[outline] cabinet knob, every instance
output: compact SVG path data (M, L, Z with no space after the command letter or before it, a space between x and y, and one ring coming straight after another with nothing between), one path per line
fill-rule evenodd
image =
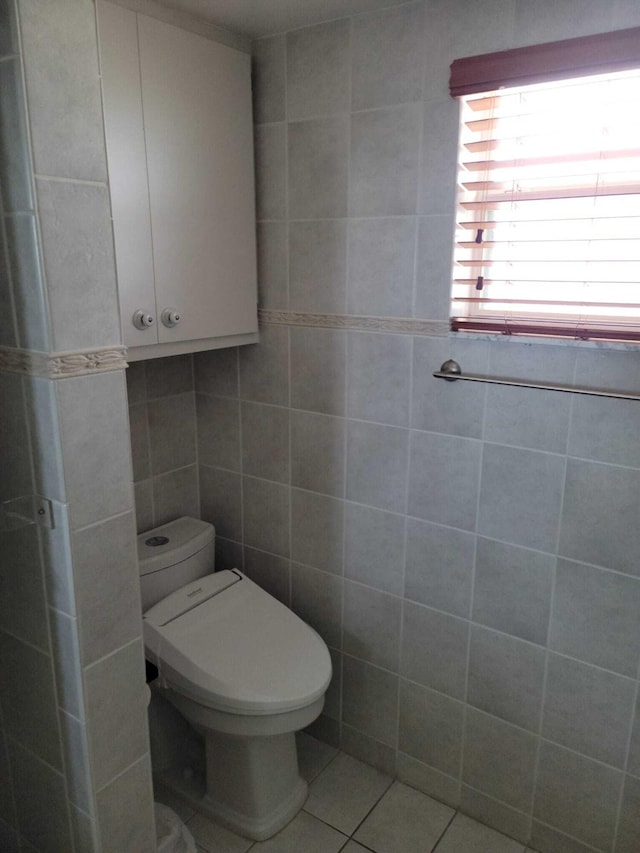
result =
M181 319L181 314L178 310L171 308L167 308L163 310L161 317L162 321L165 326L170 328L174 327L180 323Z
M143 310L139 310L134 313L132 320L134 326L140 330L144 330L154 325L155 321L153 315Z

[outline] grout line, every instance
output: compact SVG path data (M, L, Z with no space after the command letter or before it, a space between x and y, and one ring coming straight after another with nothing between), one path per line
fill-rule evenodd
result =
M636 719L636 711L640 694L640 660L636 673L636 682L632 706L631 716L625 752L625 756L622 769L624 774L622 780L616 812L616 816L613 840L613 849L617 850L617 842L620 829L627 777L633 739L633 735Z
M69 534L72 539L78 534L87 532L88 531L125 517L132 513L135 518L135 507L133 505L127 509L80 527L69 528ZM138 481L142 483L146 481ZM132 480L132 485L135 485Z
M420 110L420 124L418 136L418 151L416 176L417 180L415 204L414 265L414 277L412 299L412 316L415 317L417 303L419 256L420 215L423 205L424 187L423 189L424 169L425 116L426 82L426 78L428 63L428 50L422 49L422 63L420 87L420 101L418 102ZM422 36L421 40L422 46L426 45L426 29L427 3L425 3L422 12Z
M197 514L198 518L202 518L201 490L200 489L200 462L199 458L200 454L199 443L199 432L198 427L196 389L195 368L195 354L191 353L190 358L191 387L194 427L193 425L194 433L195 467L196 481L196 499L198 510Z
M531 819L531 817L528 813L521 810L500 800L494 796L483 791L475 786L468 783L464 783L464 787L471 790L494 803L506 806L512 811L525 818ZM472 818L478 822L483 823L477 818ZM472 815L468 815L469 817L473 817ZM499 832L501 830L495 830Z
M536 822L545 827L550 829L564 838L574 841L587 851L593 851L593 853L605 853L604 848L597 848L593 847L588 843L554 826L539 819L536 819ZM614 849L611 847L607 847L609 851Z
M344 660L345 620L346 588L345 582L347 561L347 503L345 498L342 502L342 520L343 524L342 537L342 563L340 576L341 580L340 589L340 671L339 694L339 743L342 743L344 680ZM344 390L344 410L347 412L349 388L349 372L348 368L350 356L351 345L350 336L346 334L345 341L345 367ZM343 454L342 464L343 468L343 492L346 499L347 489L348 453L349 438L346 419L345 419Z
M445 837L448 831L459 812L459 810L455 809L449 821L432 849L431 853L437 853L437 849L441 842Z
M480 515L484 451L485 445L483 440L480 446L477 477L477 494L475 518L470 596L468 614L469 621L465 669L465 679L460 750L458 789L459 802L462 798L462 790L464 771L464 763L468 715L470 706L468 700L472 637L472 621L475 592L478 545L478 531ZM483 439L485 428L488 406L488 395L485 388L480 433Z
M549 675L549 663L552 652L551 643L551 635L556 593L558 556L556 556L553 566L551 593L549 603L549 611L546 641L544 646L545 652L543 679L540 702L536 749L534 764L533 782L530 817L532 821L534 817L539 778L544 726L545 712L547 701L547 691ZM559 555L566 488L566 484L568 465L568 457L565 455L562 479L560 505L558 509L558 515L555 546L555 554ZM565 446L567 451L574 407L574 395L571 394ZM574 381L575 379L575 363L574 365Z
M241 570L244 571L245 522L245 496L243 466L242 439L242 400L240 392L241 380L240 353L240 348L235 346L235 363L236 383L238 391L237 395L226 399L233 400L238 412L238 433L239 455L239 467L237 471L232 471L239 479L240 515L240 554ZM215 467L209 466L203 463L203 467Z
M467 621L470 625L537 649L546 649L545 645L505 631L491 625L476 621L472 618L436 608L422 602L408 598L396 593L370 585L349 576L343 576L322 568L296 560L295 564L331 578L340 578L356 586L371 590L459 621ZM548 653L583 665L599 671L611 674L621 679L634 681L634 677L573 656L565 652L550 648ZM284 559L283 555L269 551L264 548L252 545L247 545L252 549L264 554ZM351 654L350 656L395 675L399 673ZM437 688L422 684L425 688L441 693ZM421 683L402 675L407 680L417 684ZM452 697L443 692L442 694L458 701L463 701L456 697Z
M401 681L399 675L403 668L403 651L405 624L406 599L406 570L409 528L408 520L410 493L410 479L411 455L413 442L410 432L406 452L405 483L405 506L401 566L401 587L402 591L401 600L397 668L398 669L395 732L395 740L394 769L397 774L400 745L401 691ZM413 420L415 345L415 339L412 335L410 339L409 352L408 421L410 425Z
M290 32L298 32L302 30L333 23L339 21L343 21L347 16L343 14L338 17L332 17L325 20L321 20L314 24L302 24L298 26L292 27L288 30L282 30L271 32L252 40L256 42L285 35ZM398 3L393 0L388 0L388 4L375 9L354 13L350 16L352 20L373 17L387 11L392 11L398 8L399 5L416 5L422 0L408 0Z
M289 129L290 125L289 106L289 59L288 40L285 34L283 39L284 61L284 80L283 84L284 112L284 146L285 150L284 175L284 199L286 231L286 251L285 255L286 277L286 308L290 310L291 291L290 230L290 196L289 173ZM287 483L288 493L288 552L287 556L288 576L288 603L292 608L293 598L293 576L292 565L293 543L293 499L292 482L293 476L292 461L292 350L291 329L287 326L287 411L289 435L288 446L288 479Z
M472 530L452 526L417 516L407 514L406 518L410 521L415 521L422 524L453 531L471 536L477 535L481 539L515 548L524 551L560 559L573 563L617 575L633 581L640 581L640 576L614 568L593 563L573 557L557 554L553 551L546 551L526 545L479 533L477 534ZM339 500L345 500L357 506L399 517L404 519L405 513L365 503L350 498L346 498L325 492L319 492L293 484L291 487L314 494ZM244 475L252 479L282 485L282 481L276 481L254 475ZM240 472L217 465L203 465L211 468L235 474ZM291 410L311 414L321 414L302 410ZM329 414L324 417L334 417ZM404 429L399 426L394 429ZM370 423L365 421L361 423Z
M137 758L98 789L95 790L95 794L98 795L137 765L148 760L150 765L150 755L149 751L145 751L142 755L138 756Z
M109 659L114 657L121 652L130 647L138 643L140 644L142 653L144 653L144 645L142 635L140 634L129 640L120 646L112 650L106 654L88 664L82 665L82 669L83 675Z
M347 87L348 113L346 147L346 171L347 189L345 225L345 259L344 282L344 293L343 308L346 316L348 312L348 308L350 300L350 247L351 229L353 222L351 215L352 195L353 189L352 185L351 164L352 124L353 78L353 71L354 59L353 52L354 42L353 33L354 25L352 16L349 20L348 45L348 74ZM345 405L345 414L348 409Z
M21 749L52 772L63 779L65 779L64 764L62 769L51 764L34 750L32 747L25 744L5 728L4 731L5 741L6 745L12 742ZM62 742L60 739L60 745L62 748ZM5 751L9 754L9 749ZM59 715L56 713L56 719ZM59 711L56 707L56 712Z
M15 633L7 627L2 626L0 629L0 634L4 634L23 645L43 656L53 661L53 649L45 650L42 648L37 646L32 642ZM77 619L75 617L65 613L64 615L71 619ZM47 638L50 642L50 631L47 634ZM47 610L49 609L50 605L45 605Z
M74 178L71 178L34 173L34 177L36 181L45 181L53 183L59 183L94 187L99 188L108 189L108 185L107 181L98 181Z
M361 581L346 575L340 575L323 568L296 560L291 561L304 568L321 574L330 578L340 578L356 586L377 592L399 600L451 618L460 621L467 621L469 625L538 649L546 649L545 645L527 639L492 626L461 615L433 607L420 601L414 600L378 587L372 586ZM620 679L633 681L635 677L607 668L595 663L571 655L565 652L549 648L549 654L566 659L590 668L613 675ZM428 689L459 702L464 701L445 693L431 686L414 680L400 673L349 653L350 657L394 675L399 676L410 682ZM262 547L247 545L251 549L267 555L284 559L283 555L269 551ZM495 717L511 725L517 725L503 718Z
M156 526L156 508L155 491L153 479L154 478L152 462L151 441L151 427L149 413L147 383L147 370L146 363L143 361L141 365L142 376L144 385L144 395L145 417L147 437L146 443L147 453L147 460L149 473L151 514L152 528Z
M288 102L289 96L288 86L289 70L289 55L286 35L283 40L284 60L284 81L283 85L284 111L285 159L284 177L285 205L285 220L287 242L286 243L286 281L287 285L286 296L286 301L287 309L290 310L291 292L290 269L291 265L290 260L290 228L291 224L289 206L289 147L288 140L289 118Z
M264 218L256 221L261 224L278 223L290 222L289 224L307 223L336 222L365 221L392 220L402 219L403 220L414 220L418 217L424 219L450 219L451 217L446 214L405 214L407 213L397 214L390 213L388 214L375 214L351 216L345 215L328 216L302 217L291 218L290 220L274 218ZM291 312L294 313L316 313L314 312ZM14 215L16 212L5 214L8 216ZM31 211L24 211L25 215ZM412 319L410 317L402 319ZM443 335L443 337L448 337L448 335Z
M290 329L287 329L287 396L288 404L286 408L287 412L289 436L288 441L288 480L286 484L288 491L287 497L288 503L288 553L286 558L288 562L289 586L289 605L293 600L293 577L292 566L293 544L293 499L292 476L292 434L291 399L292 377L291 340L291 334Z
M534 454L551 456L590 464L635 471L640 469L640 465L632 465L589 457L572 455L565 452L488 440L480 436L466 435L414 427L409 420L405 424L401 424L355 417L347 414L340 414L275 403L267 403L260 401L242 398L242 402L265 407L287 409L297 412L314 415L323 418L331 418L387 428L437 436L464 442L470 442ZM356 334L375 334L396 335L396 332L375 332L368 330L359 330L339 329L336 331L352 332ZM236 401L238 397L204 392L197 392L202 396ZM153 398L148 402L153 402L183 396L189 391L180 394L165 397ZM408 337L415 338L415 334ZM541 550L535 548L529 550Z
M315 122L319 122L336 118L348 118L353 115L369 114L378 112L399 110L411 106L421 106L423 101L414 99L408 99L370 107L363 107L355 109L349 107L333 110L329 112L311 114L297 117L287 118L283 120L275 120L256 123L256 127L275 126L285 123L292 124L301 124Z
M389 777L389 782L385 789L378 797L370 808L351 833L350 837L353 838L358 831L386 795L397 780L393 777Z
M348 463L349 433L347 416L349 408L349 398L350 388L349 369L352 356L353 339L348 332L344 335L344 378L343 393L344 437L342 467L343 483L342 492L344 499L342 507L342 557L340 595L340 670L339 693L339 743L342 744L343 736L344 669L346 587L345 581L347 568L347 525ZM344 291L342 305L344 312L348 311L350 279L349 271L350 255L350 220L352 187L351 174L351 113L353 93L353 17L348 18L347 50L348 75L347 80L346 157L346 214L344 232L344 256L345 266L343 275Z
M20 339L17 307L14 293L13 268L14 264L6 263L4 271L9 298L9 304L13 336L17 347L22 343ZM7 231L7 217L4 210L2 195L0 193L0 250L3 258L9 258L9 247ZM33 471L33 460L31 466Z
M25 220L37 218L37 212L33 209L25 208L25 209L9 211L3 211L1 215L6 220L10 220L14 219L18 220L22 219Z

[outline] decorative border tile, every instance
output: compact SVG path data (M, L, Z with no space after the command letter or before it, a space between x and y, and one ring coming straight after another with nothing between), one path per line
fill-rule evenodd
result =
M259 309L258 314L261 323L272 324L369 331L413 335L436 336L448 335L449 330L449 323L436 321L399 318L393 318L347 315L301 313L263 309Z
M8 372L54 379L60 379L106 372L127 368L126 347L115 347L96 350L55 353L42 353L5 347L0 347L0 370Z
M125 346L83 351L44 353L0 346L0 371L54 379L60 379L124 369L128 366ZM449 334L448 324L443 322L405 318L390 318L352 315L316 314L259 309L258 314L260 323L296 326L429 336L441 336Z

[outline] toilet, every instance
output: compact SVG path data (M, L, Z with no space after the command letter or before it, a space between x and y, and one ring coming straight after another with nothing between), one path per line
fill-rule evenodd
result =
M310 724L320 714L331 675L331 662L326 645L316 632L237 569L214 572L214 529L210 524L185 516L138 536L138 546L145 655L160 671L154 686L205 739L205 790L190 787L188 775L176 782L175 793L198 809L239 834L261 841L276 833L293 818L307 797L307 786L298 771L295 732Z

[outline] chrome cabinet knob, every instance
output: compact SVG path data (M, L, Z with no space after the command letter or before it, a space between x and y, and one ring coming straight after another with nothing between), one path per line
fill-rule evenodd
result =
M171 308L167 308L163 310L161 317L162 322L166 327L171 328L176 326L180 323L181 319L181 314L178 310Z
M153 315L143 310L139 310L134 313L132 319L133 325L140 330L144 330L153 326L155 322Z

